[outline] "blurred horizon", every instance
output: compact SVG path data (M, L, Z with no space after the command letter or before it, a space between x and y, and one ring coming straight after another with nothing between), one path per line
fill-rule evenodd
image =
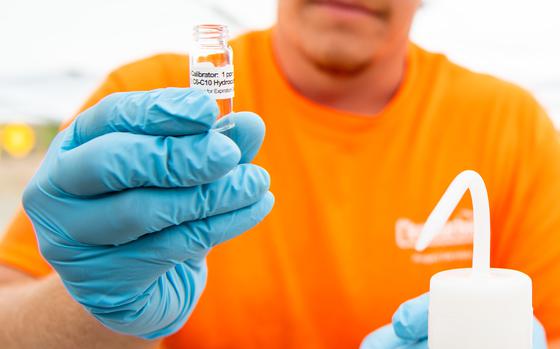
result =
M161 0L156 4L147 0L119 0L108 2L96 2L89 0L17 0L0 4L0 34L3 47L0 63L0 123L23 121L29 123L60 122L70 117L110 70L128 62L161 52L187 53L191 43L191 33L193 25L203 22L218 22L228 24L234 36L249 30L267 28L275 22L276 0L203 0ZM560 3L549 0L473 0L466 2L459 0L427 0L417 14L411 36L413 41L430 50L445 53L456 62L477 71L489 73L521 85L534 93L549 112L556 124L560 128L560 70L557 65L560 60L560 45L553 45L560 30L560 23L555 17L560 11Z

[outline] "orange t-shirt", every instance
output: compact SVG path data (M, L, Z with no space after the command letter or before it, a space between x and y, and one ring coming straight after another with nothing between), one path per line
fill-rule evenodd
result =
M477 170L486 181L490 199L492 223L492 266L519 269L534 278L534 310L551 337L560 335L560 141L550 120L531 96L518 87L486 75L477 74L453 64L442 55L429 53L411 43L406 76L399 91L383 112L367 117L327 108L301 96L288 84L274 60L270 31L250 33L231 41L235 54L235 110L253 110L262 116L267 126L266 140L255 162L268 169L277 201L271 215L253 230L214 249L208 257L209 277L207 287L191 318L180 332L164 340L167 348L356 348L367 333L388 322L399 303L429 290L429 278L440 270L469 266L472 246L472 214L470 202L465 199L435 246L420 254L411 248L420 227L452 179L463 169ZM188 85L187 57L166 53L127 65L113 72L85 106L90 106L107 93ZM22 212L9 228L0 245L0 261L38 276L52 272L38 252L31 225Z

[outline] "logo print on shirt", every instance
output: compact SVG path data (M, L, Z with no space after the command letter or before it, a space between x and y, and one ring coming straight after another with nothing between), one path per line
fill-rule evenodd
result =
M457 246L472 245L474 228L473 223L473 212L469 209L464 209L459 211L455 217L447 222L442 231L430 244L430 248L439 247L450 247ZM395 228L396 245L403 250L414 249L417 240L423 227L423 223L415 223L409 219L405 218L401 218L396 221ZM412 262L420 264L432 264L440 262L445 262L461 260L468 260L472 258L472 246L467 250L460 250L416 253L411 256Z

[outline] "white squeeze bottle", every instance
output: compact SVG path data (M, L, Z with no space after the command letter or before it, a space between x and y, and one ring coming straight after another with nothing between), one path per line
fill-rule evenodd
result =
M433 349L531 349L533 328L532 289L531 279L525 274L515 270L490 268L490 217L487 191L483 179L475 171L464 171L455 178L429 217L415 246L418 251L424 250L443 227L466 191L470 190L473 203L474 219L474 244L472 268L447 270L436 274L431 278L430 287L429 322L429 331L428 348Z

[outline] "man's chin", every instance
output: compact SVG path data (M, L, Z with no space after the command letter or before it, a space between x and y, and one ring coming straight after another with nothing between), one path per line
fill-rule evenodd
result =
M313 62L318 69L324 72L332 75L345 76L349 76L358 74L363 71L367 69L370 65L371 61L352 61L343 57L324 57L314 60Z
M373 55L371 43L353 42L351 38L347 38L341 41L339 37L337 40L325 40L321 42L316 42L304 44L304 50L307 57L317 68L323 71L339 75L347 75L359 73L368 67L373 61Z

